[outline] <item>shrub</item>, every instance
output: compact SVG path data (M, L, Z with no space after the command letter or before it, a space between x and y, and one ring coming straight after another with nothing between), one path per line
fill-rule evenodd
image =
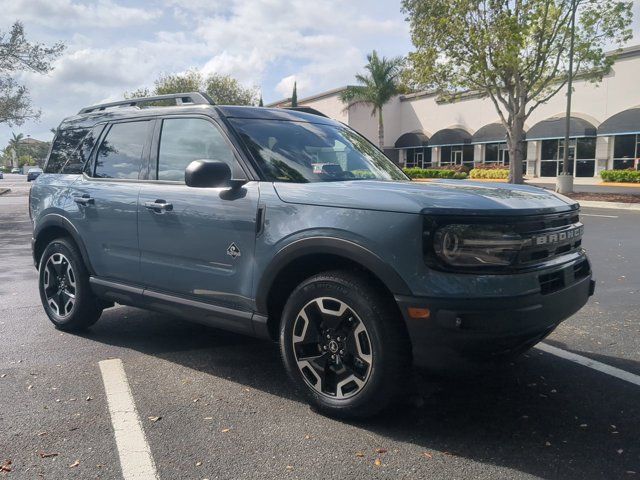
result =
M640 171L632 169L626 170L605 170L600 173L602 180L606 182L612 182L635 183L640 183Z
M474 169L489 170L499 170L508 169L508 166L503 165L498 163L476 163L478 164L474 164Z
M507 179L509 175L509 170L504 168L474 168L470 173L470 179Z
M360 179L366 179L375 178L375 174L368 170L355 170L351 172L354 176L355 178Z
M451 179L467 179L467 173L463 171L457 171L453 169L442 169L434 168L430 169L414 168L404 168L403 171L412 179L430 178Z

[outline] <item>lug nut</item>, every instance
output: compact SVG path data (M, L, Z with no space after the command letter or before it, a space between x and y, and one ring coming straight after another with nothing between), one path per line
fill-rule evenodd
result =
M332 354L331 357L332 360L335 360L336 357L335 354Z
M323 346L323 350L325 350L326 351L328 347L325 345Z
M340 355L344 355L344 350L340 350L339 353Z
M328 333L326 336L327 339L330 339L331 337Z

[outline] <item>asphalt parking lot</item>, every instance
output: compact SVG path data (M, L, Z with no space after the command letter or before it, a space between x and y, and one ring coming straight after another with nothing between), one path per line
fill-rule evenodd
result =
M640 478L640 385L536 349L512 364L450 377L416 373L416 398L366 422L339 422L319 415L294 396L281 366L278 346L129 307L110 308L90 331L79 336L55 331L40 307L29 244L31 226L26 207L26 180L10 179L19 186L0 198L0 441L0 465L10 466L0 479L123 478L99 362L110 359L121 359L156 469L161 479L312 478L447 478L538 478L587 479ZM544 344L629 372L633 380L640 372L640 212L584 208L585 244L590 253L598 285L592 301L550 336ZM0 187L8 185L7 174Z

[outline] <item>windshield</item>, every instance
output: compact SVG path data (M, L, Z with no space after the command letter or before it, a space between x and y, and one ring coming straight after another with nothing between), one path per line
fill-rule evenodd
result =
M367 179L391 181L405 181L409 179L387 157L361 136L347 127L301 122L274 120L232 118L231 122L256 159L263 174L269 181L302 183L311 182Z

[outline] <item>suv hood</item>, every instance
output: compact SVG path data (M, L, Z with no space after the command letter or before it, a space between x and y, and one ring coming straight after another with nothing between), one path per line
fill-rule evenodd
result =
M522 185L507 185L503 183L490 183L454 180L450 181L422 182L397 182L359 180L353 181L302 183L274 183L274 187L281 200L288 203L410 213L428 213L501 214L531 214L564 211L577 208L577 202L545 189Z

